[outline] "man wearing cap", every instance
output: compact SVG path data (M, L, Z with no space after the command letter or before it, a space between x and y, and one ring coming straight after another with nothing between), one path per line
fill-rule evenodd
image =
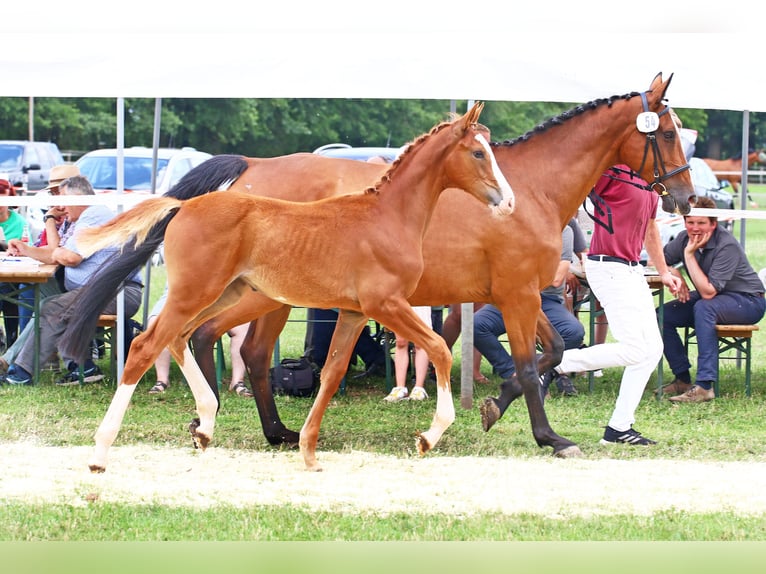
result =
M64 266L63 293L48 297L41 303L40 318L40 356L44 361L55 355L58 341L66 328L72 303L79 295L81 289L88 281L117 250L112 248L99 250L84 259L78 250L76 239L79 230L102 225L115 216L105 205L70 205L61 207L71 224L61 238L59 245L50 251L50 262ZM0 360L0 371L9 370L3 381L15 385L28 385L33 383L31 374L36 350L30 333L33 324L29 324L16 343ZM140 306L143 287L138 269L124 285L124 302L126 316L133 316ZM74 176L61 182L61 192L66 195L95 195L93 188L85 177ZM84 382L96 382L104 377L99 368L91 359L83 366ZM55 384L65 386L79 383L78 365L69 361L67 374ZM21 254L35 248L11 240L8 251L13 254ZM112 300L102 312L108 314L116 314L116 301Z

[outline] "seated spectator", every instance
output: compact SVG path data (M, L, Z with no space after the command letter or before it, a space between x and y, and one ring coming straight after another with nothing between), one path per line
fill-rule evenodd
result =
M398 402L407 399L421 401L428 398L424 386L429 367L429 358L425 350L415 344L414 349L415 384L409 396L406 381L409 365L409 349L410 341L396 334L396 341L394 358L396 383L384 400L388 402ZM431 306L417 306L412 308L428 327L432 329Z
M690 289L679 269L671 268L671 272L682 279L682 285L675 300L663 305L663 332L664 354L675 377L673 382L663 387L662 391L670 396L670 401L697 403L715 399L714 383L716 379L718 356L718 340L715 324L755 324L763 318L766 308L763 283L749 262L743 248L731 234L717 224L717 216L685 215L685 229L664 247L665 260L668 266L682 264L695 290ZM688 355L677 329L692 326L696 333L698 354L695 381L692 385ZM715 208L714 200L706 197L699 197L694 207L705 209Z
M245 364L240 353L241 347L250 325L246 323L233 328L227 332L230 338L230 348L232 369L232 374L229 386L229 391L234 392L239 396L246 398L252 398L253 394L244 382L246 374ZM156 378L156 382L148 392L152 394L163 394L170 385L170 373L171 355L169 349L165 347L154 363ZM153 307L147 320L148 326L152 325L157 319L167 300L167 283L163 294Z
M572 258L574 233L572 227L567 224L562 233L563 248L560 262L552 284L541 292L541 303L543 312L564 340L565 350L579 347L583 342L585 330L582 324L567 308L565 295L566 281ZM493 368L493 372L505 379L510 378L515 372L515 366L511 356L497 338L507 332L500 309L487 303L474 315L474 345L488 360ZM578 394L569 376L551 370L543 375L543 389L545 395L551 382L555 381L558 389L565 396L572 396Z
M6 250L10 239L21 239L25 228L28 228L28 222L13 209L6 205L0 205L0 230ZM5 346L11 346L17 338L19 329L19 307L17 303L6 300L0 298L0 310L3 314L5 337ZM0 196L16 196L15 188L7 179L0 179ZM18 292L21 286L13 283L0 283L0 293L8 295Z
M64 267L63 293L47 297L41 305L40 318L40 341L39 356L44 360L54 356L59 338L65 330L68 323L68 311L91 276L98 271L105 261L116 252L117 248L102 249L85 258L78 252L76 238L79 230L102 225L111 219L115 214L105 206L98 205L90 206L62 206L63 213L70 223L68 233L61 241L61 245L53 250L50 256L51 261ZM35 351L34 337L27 337L5 376L4 382L15 385L31 385ZM142 286L138 269L124 285L124 309L127 316L134 315L141 304ZM65 195L96 195L86 177L76 176L66 180ZM73 385L80 383L79 366L73 361L68 361L68 373L55 384L60 385ZM90 359L83 367L84 382L95 382L103 378L100 368ZM100 313L117 314L117 302L114 298ZM8 252L14 252L16 244L12 240ZM26 329L32 326L30 321Z
M339 313L333 309L320 309L308 308L307 313L307 326L304 347L304 354L309 361L321 369L325 364L330 344ZM360 376L385 376L385 352L383 346L373 338L369 326L365 325L355 345L350 366L355 363L355 357L360 357L365 365L365 370Z
M42 218L44 227L39 236L29 248L20 245L16 245L21 255L33 258L48 264L50 255L55 248L59 246L60 236L65 233L68 223L65 217L63 208L58 205L45 210ZM52 167L50 173L48 186L38 192L38 196L47 194L53 196L61 194L68 178L81 175L77 165L65 164ZM19 310L19 328L23 330L31 318L35 292L31 289L25 289L19 297L27 305L22 305ZM47 282L39 286L41 298L61 293L59 277L53 277Z

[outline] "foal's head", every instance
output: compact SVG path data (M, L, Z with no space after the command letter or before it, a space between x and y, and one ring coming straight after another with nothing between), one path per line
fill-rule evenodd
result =
M441 170L442 189L449 187L460 188L489 206L496 206L501 213L512 213L514 206L514 197L512 189L498 165L489 143L489 130L477 122L484 103L476 103L466 114L452 121L438 124L427 133L420 136L409 144L375 186L365 191L376 194L381 186L393 180L404 167L417 163L421 168L424 164L433 170Z

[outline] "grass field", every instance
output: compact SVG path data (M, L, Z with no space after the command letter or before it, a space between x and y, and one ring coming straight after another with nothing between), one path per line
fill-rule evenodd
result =
M468 517L443 516L427 514L350 515L339 512L311 512L294 506L194 509L121 504L39 505L14 502L0 505L0 541L43 540L113 541L208 540L274 540L561 541L609 540L658 541L698 540L737 541L766 541L765 516L740 516L731 512L691 513L680 510L645 516L618 515L607 517L556 519L542 516L493 514ZM638 409L636 427L659 443L650 449L621 448L607 451L597 443L614 404L621 370L606 370L590 394L585 376L575 380L580 395L570 398L554 396L545 406L553 428L581 445L585 459L737 461L766 462L766 353L763 333L754 334L753 397L745 398L742 372L732 363L722 366L721 399L701 405L673 405L647 394ZM51 373L43 384L26 388L0 387L0 444L33 439L43 445L74 447L93 444L93 433L106 411L114 390L110 383L56 389ZM320 449L335 452L361 451L401 457L414 456L413 431L427 426L433 413L433 401L402 410L382 408L387 382L382 378L354 379L352 371L345 394L334 397L323 422ZM475 386L473 410L457 409L457 418L430 456L550 458L550 449L538 449L531 435L525 406L517 401L489 434L481 430L477 408L485 396L498 394L496 384ZM174 364L171 389L160 398L146 393L154 378L150 371L136 392L118 438L121 445L155 445L190 448L184 426L194 413L193 399ZM217 419L215 447L277 453L263 438L254 403L226 394ZM281 356L297 357L303 353L304 311L296 308L280 340ZM766 221L748 220L746 248L755 269L766 267ZM311 400L276 397L282 419L291 429L300 429ZM164 286L163 268L156 268L152 280L152 302L158 298ZM459 394L460 354L456 344L453 395ZM766 206L766 187L752 186L751 192L758 204ZM684 488L668 476L668 488ZM436 388L429 382L426 388L433 397Z

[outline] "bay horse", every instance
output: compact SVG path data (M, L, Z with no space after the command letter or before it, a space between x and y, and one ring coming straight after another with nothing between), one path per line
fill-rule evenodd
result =
M116 394L97 432L94 459L89 466L92 472L104 472L109 447L113 443L138 381L167 346L185 376L194 395L200 422L194 433L197 445L204 450L212 438L218 402L186 345L189 337L199 324L236 304L246 291L255 290L269 298L271 310L286 304L324 308L341 308L329 358L322 371L318 394L300 433L300 448L308 470L322 470L315 454L322 416L345 373L355 342L370 317L391 327L426 350L435 367L438 387L435 413L430 428L416 437L421 455L432 449L456 417L450 389L451 355L443 339L420 320L406 300L414 290L423 271L422 240L440 194L447 188L459 188L498 219L513 212L514 194L495 160L483 127L476 123L484 105L478 102L463 117L440 124L410 144L376 185L358 193L306 203L291 202L232 191L184 200L166 196L148 200L99 227L77 234L77 244L84 256L106 247L134 240L138 246L157 224L165 229L165 258L168 275L168 301L154 324L133 341ZM492 212L486 205L499 207Z
M669 191L663 200L664 210L688 213L688 198L694 193L679 137L664 101L672 75L665 81L659 73L646 91L599 99L574 107L516 139L492 144L499 166L513 186L517 200L515 213L501 221L488 215L455 189L442 193L422 246L425 268L417 288L408 301L414 305L441 305L460 302L494 303L503 313L518 375L502 384L503 396L489 399L481 406L483 428L488 431L512 401L524 394L535 440L540 447L550 446L559 458L582 454L575 443L556 434L549 425L539 394L539 374L559 362L564 345L540 309L539 291L552 281L561 253L561 232L604 170L615 164L627 164L659 192ZM191 171L170 193L182 198L212 191L228 182L233 190L305 200L350 191L342 182L374 181L381 174L381 166L352 160L331 159L311 154L294 154L275 158L247 158L239 156L216 156ZM275 343L291 311L288 305L269 312L269 300L255 292L247 292L239 303L198 328L193 337L195 353L212 388L217 393L212 345L231 326L254 319L242 350L248 368L264 436L271 445L298 443L299 435L282 424L272 395L268 375ZM157 232L139 248L128 248L89 285L64 340L93 332L98 314L92 310L113 297L121 281L137 266L146 262L164 237ZM637 130L637 118L646 113L658 114L659 128L647 133ZM545 347L538 364L534 346L538 337ZM86 348L89 339L86 335L80 344Z

